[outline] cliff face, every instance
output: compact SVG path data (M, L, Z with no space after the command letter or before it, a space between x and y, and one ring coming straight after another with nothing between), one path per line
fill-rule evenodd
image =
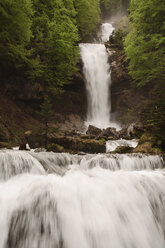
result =
M24 138L24 132L31 129L33 133L43 132L44 127L42 119L36 114L40 109L40 105L43 99L44 87L40 84L36 82L32 86L27 82L22 84L17 82L17 84L13 84L7 85L1 89L0 102L0 147L8 146L12 145L19 144ZM84 123L86 112L87 105L86 94L84 79L82 73L82 66L79 62L77 74L76 72L71 83L65 86L64 91L61 95L52 99L53 113L54 111L53 117L49 124L50 128L63 132L77 130L82 131L84 128Z
M107 42L106 46L109 54L109 61L111 68L111 77L112 81L111 88L111 107L112 115L114 115L116 119L122 123L122 124L127 125L133 122L142 122L141 115L141 111L146 100L148 96L147 97L148 93L147 87L146 89L136 88L133 83L131 77L129 76L128 69L128 63L124 54L117 46L108 44Z

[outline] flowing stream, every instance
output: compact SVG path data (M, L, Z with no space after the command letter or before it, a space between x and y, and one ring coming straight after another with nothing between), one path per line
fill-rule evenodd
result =
M83 64L83 71L85 76L86 82L86 86L88 101L88 108L86 124L88 125L90 124L100 128L106 128L110 126L118 129L120 128L116 123L112 122L110 114L111 110L110 89L111 83L110 66L108 62L108 55L104 44L109 38L114 29L111 24L107 23L103 23L101 28L100 37L100 43L86 43L80 44L80 47Z
M0 220L0 248L110 248L165 248L165 176L164 163L161 156L150 156L139 154L125 154L121 155L117 154L77 155L42 152L38 153L6 150L0 150L0 207L1 211Z

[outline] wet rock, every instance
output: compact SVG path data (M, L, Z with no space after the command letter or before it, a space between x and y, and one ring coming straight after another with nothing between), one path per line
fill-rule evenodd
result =
M79 137L71 137L63 136L60 136L56 137L51 137L49 141L51 144L55 144L60 146L64 148L66 152L67 151L70 152L70 151L75 152L95 153L103 153L106 151L106 147L105 140L86 139L82 139Z
M46 152L46 149L42 147L38 148L37 148L33 151L37 153L40 152Z
M45 135L43 130L36 130L36 132L28 131L27 130L24 134L23 143L28 143L31 148L34 149L38 147L44 147L45 143Z
M127 128L122 128L122 129L118 131L118 134L119 138L126 139L128 138L127 133Z
M21 144L19 147L19 150L24 150L29 151L30 149L29 145L27 144L23 144L25 143Z
M142 144L139 144L135 149L134 147L133 152L138 153L144 153L151 154L155 154L157 155L162 154L161 148L160 150L158 147L154 147L153 148L152 143L146 142Z
M7 148L7 149L11 149L12 148L10 144L11 143L5 142L0 142L0 149Z
M133 152L133 147L125 146L119 146L115 149L116 150L111 153L119 153L120 154L129 153Z
M116 130L116 128L109 127L105 129L104 129L99 136L100 137L104 138L103 137L105 138L106 137L109 138L107 137L112 137L116 139L118 139L118 134Z
M0 127L0 141L5 142L9 141L8 140L8 138L6 134L4 129Z
M130 137L140 137L144 131L143 125L140 123L133 123L129 125L127 129L127 135Z
M79 152L76 154L81 155L86 155L86 153L84 152Z
M65 150L63 146L56 144L49 144L47 150L47 151L51 151L60 153L65 152Z
M97 136L101 134L102 132L102 130L101 129L96 127L92 125L89 125L88 129L86 133L87 134L91 136Z

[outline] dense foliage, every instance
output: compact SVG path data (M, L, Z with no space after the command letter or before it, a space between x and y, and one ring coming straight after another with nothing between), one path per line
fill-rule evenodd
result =
M124 12L128 9L129 5L129 0L101 0L101 7L104 12L107 13L108 17L110 17L110 15L116 14L116 13L124 11Z
M0 0L0 20L1 24L0 29L0 66L1 88L3 83L3 89L6 85L13 87L17 87L17 83L21 81L23 85L30 81L32 85L36 81L44 85L45 90L57 94L64 84L67 84L71 80L73 75L76 71L76 65L79 55L78 42L81 40L86 41L91 39L97 31L100 20L100 13L99 0L29 0Z
M144 87L149 84L150 84L149 100L147 102L147 107L146 105L147 112L145 116L147 125L156 133L154 134L160 138L165 140L165 130L164 132L165 120L164 116L165 110L165 66L165 1L159 0L131 0L130 7L130 18L131 32L127 36L125 40L125 49L129 63L129 70L130 74L134 80L136 86Z
M0 0L0 20L1 24L0 29L0 67L1 89L10 89L12 94L12 88L23 86L28 82L28 85L38 82L44 90L54 95L59 93L65 84L69 83L77 69L76 66L79 56L78 42L91 41L96 34L101 21L101 16L100 3L111 14L116 9L120 9L120 6L126 1L116 0L43 0Z
M77 23L80 31L81 37L83 40L87 40L87 41L93 38L93 37L96 33L98 29L98 27L100 23L100 1L98 0L74 0L77 13Z
M28 56L32 53L28 47L28 45L32 36L31 26L32 22L32 16L33 12L32 7L31 0L24 0L26 1L18 0L12 0L14 1L6 0L0 0L0 24L1 22L0 29L0 62L1 78L1 82L8 74L14 74L21 67L28 63Z

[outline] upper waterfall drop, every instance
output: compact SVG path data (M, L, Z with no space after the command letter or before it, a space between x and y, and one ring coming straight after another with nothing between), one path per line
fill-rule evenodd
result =
M115 29L114 28L112 25L113 24L107 23L103 23L101 29L101 41L104 42L108 41L109 39L109 37Z
M101 28L100 37L101 43L92 43L80 44L81 55L83 63L83 70L85 77L86 81L86 85L88 104L87 118L86 122L88 126L90 124L100 128L106 128L110 126L119 129L121 128L116 123L112 122L110 114L111 110L110 90L111 80L110 70L110 66L108 62L108 55L105 47L103 43L107 41L112 33L114 29L112 25L108 23L103 23Z

